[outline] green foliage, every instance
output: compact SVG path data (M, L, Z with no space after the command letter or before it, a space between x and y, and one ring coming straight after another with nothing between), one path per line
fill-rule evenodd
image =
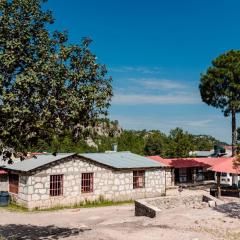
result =
M78 140L82 133L82 126L88 126L96 122L99 117L107 114L107 110L112 95L111 78L106 77L107 71L105 66L96 62L96 56L91 52L89 47L91 40L85 37L79 45L69 45L67 33L55 31L53 34L49 33L48 25L54 23L52 13L42 9L43 0L2 0L0 4L0 111L1 118L0 125L0 138L4 145L15 148L17 150L24 151L40 142L44 139L43 148L52 144L51 148L59 145L53 142L65 137L65 130ZM63 140L68 150L72 148L71 142L68 138Z
M144 155L145 153L144 154L145 136L144 132L145 131L141 132L131 130L129 131L124 131L121 135L117 140L118 146L119 151L130 151L137 154Z
M191 141L191 135L179 128L176 128L172 130L171 129L169 137L170 143L168 147L167 154L170 157L187 157L189 156L189 152L193 150L194 148L194 147Z
M166 145L167 137L163 134L158 131L153 131L155 132L151 132L146 138L145 148L144 149L145 155L151 156L156 155L161 155L161 156L165 155L164 149L164 145Z
M65 209L85 208L102 207L111 206L115 206L127 204L132 204L133 202L133 200L120 201L114 201L106 199L105 200L103 196L100 196L99 199L93 200L94 201L87 200L71 205L58 205L54 207L43 209L35 208L32 210L30 210L24 207L25 206L18 205L14 202L12 202L6 207L2 207L5 209L12 212L34 212L39 211L37 212L50 211L55 211ZM0 235L0 240L1 240L1 236Z
M222 110L225 116L227 116L233 111L231 110L239 111L240 107L240 84L239 80L240 74L240 51L231 50L231 51L225 53L221 55L212 61L212 66L208 68L206 74L201 75L201 81L199 86L202 99L205 102L209 105L213 106Z
M168 136L157 130L146 131L146 130L141 131L125 130L118 136L100 136L96 134L92 134L91 137L97 147L90 147L82 137L77 141L73 141L71 134L66 132L63 138L54 140L48 145L45 140L40 140L36 146L29 150L34 152L42 151L53 152L57 148L62 152L75 152L79 153L88 152L104 152L112 149L112 144L118 144L118 151L130 151L134 153L147 156L154 155L159 155L163 157L187 157L190 151L197 150L208 150L212 149L217 145L227 145L225 142L221 142L210 136L204 135L193 135L178 128L172 130ZM118 129L116 125L112 127ZM108 131L112 133L112 130Z
M199 86L202 99L207 104L217 108L220 108L226 117L227 116L232 115L232 144L235 146L237 142L236 121L236 114L240 109L240 81L239 83L240 75L240 51L231 50L221 55L212 61L212 66L208 68L206 73L201 76L200 84Z
M76 153L91 152L96 152L97 150L96 148L88 146L86 142L83 138L79 137L77 141L75 141L72 139L72 135L69 133L64 133L66 134L62 137L60 138L55 137L49 144L45 141L41 139L39 139L38 143L30 148L28 148L29 151L36 152L55 152L57 148L58 150L58 152L72 152Z
M192 142L194 146L194 150L204 151L210 150L214 148L214 146L221 146L228 145L227 143L217 140L213 137L208 135L191 135L191 142Z

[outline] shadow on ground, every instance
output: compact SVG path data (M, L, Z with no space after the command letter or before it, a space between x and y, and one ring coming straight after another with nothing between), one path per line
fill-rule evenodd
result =
M7 225L0 225L0 237L6 238L8 240L55 240L65 238L72 236L76 236L85 231L92 230L90 229L68 228L64 228L53 226L55 225L46 226L26 225L11 224Z
M240 219L240 203L238 202L230 202L232 203L221 204L213 209L217 211L225 214L229 217Z

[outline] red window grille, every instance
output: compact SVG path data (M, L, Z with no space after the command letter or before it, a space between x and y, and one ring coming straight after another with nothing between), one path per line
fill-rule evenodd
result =
M18 194L19 186L19 175L15 174L9 174L9 192L16 194Z
M133 186L134 190L136 188L144 188L145 186L145 171L143 170L139 170L141 171L133 171Z
M63 175L51 175L50 178L50 196L59 196L63 195Z
M82 173L81 188L81 192L84 193L88 193L93 192L93 173Z

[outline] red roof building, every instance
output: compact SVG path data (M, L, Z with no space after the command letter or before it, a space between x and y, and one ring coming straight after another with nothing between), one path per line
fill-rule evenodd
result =
M183 168L202 167L209 168L214 166L217 164L225 162L232 161L233 158L220 157L210 158L194 158L190 157L186 158L174 158L166 159L162 158L159 156L148 156L148 158L152 159L171 167L176 168Z
M234 165L234 158L228 158L227 160L216 164L210 168L209 169L209 170L217 172L231 173L234 174L240 174L240 166L238 167Z
M208 157L196 158L192 157L184 158L173 158L165 159L158 156L148 156L148 158L152 159L172 168L173 170L172 181L176 183L193 183L205 181L210 181L208 180L214 181L215 177L214 172L223 172L234 173L238 172L233 168L233 162L234 158L230 157Z

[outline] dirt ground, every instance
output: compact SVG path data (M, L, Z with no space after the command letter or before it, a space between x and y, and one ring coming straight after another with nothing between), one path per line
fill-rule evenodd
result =
M170 209L164 209L159 216L153 219L145 217L134 217L134 205L128 205L107 207L72 209L50 212L17 213L4 210L0 210L0 235L6 239L15 240L48 240L52 239L81 240L151 240L159 239L168 240L240 240L240 198L222 198L223 204L215 208L209 208L207 207L199 208L195 206L188 207L182 206ZM202 189L184 190L181 195L187 195L208 192L207 188ZM167 192L167 196L179 194L175 188Z
M134 217L134 205L128 205L96 208L84 209L74 209L51 212L21 213L11 212L4 210L0 210L0 234L7 239L42 240L42 239L91 240L153 240L157 239L170 240L229 240L240 240L240 199L234 199L232 203L227 202L221 208L215 209L208 208L198 209L182 207L171 209L163 210L160 216L154 219L143 217Z

